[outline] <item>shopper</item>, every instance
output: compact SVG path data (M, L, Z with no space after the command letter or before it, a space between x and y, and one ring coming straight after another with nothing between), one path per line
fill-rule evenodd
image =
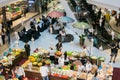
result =
M86 72L90 72L92 68L92 65L90 61L88 60L85 67L86 71Z
M56 45L56 47L57 51L61 51L62 49L62 43L60 42L59 41Z
M10 44L10 28L7 28L6 33L6 34L8 38L8 44Z
M25 49L25 51L28 58L30 55L30 49L31 51L30 46L28 43L29 42L26 42L24 47Z
M22 80L23 77L25 77L25 73L23 68L18 64L17 63L15 70L16 77L20 80Z
M47 66L46 67L44 61L41 68L40 66L40 73L42 77L42 80L49 80L48 73L49 75L49 70Z
M113 62L114 64L117 56L117 55L119 47L120 46L116 43L117 44L112 44L111 51L111 56L110 54L111 57L109 62L111 63L113 57L114 57Z
M26 11L27 13L26 9L27 10L25 6L23 9L23 14L25 18L26 16Z
M16 58L14 56L9 53L7 56L8 60L8 64L12 67L13 63L13 60Z
M4 45L3 44L2 39L2 35L0 33L0 46Z
M118 14L115 16L116 22L116 26L119 27L120 25L120 14Z
M5 32L6 32L5 28L2 28L2 41L4 45L5 43Z
M81 8L78 4L75 9L76 9L76 12L78 18L80 15Z
M66 61L67 57L67 51L65 51L64 54L64 58Z
M100 8L97 14L97 19L100 19L102 14L101 8Z
M54 52L55 54L55 50L51 47L49 52L50 54L50 59L52 62L53 64L55 60Z

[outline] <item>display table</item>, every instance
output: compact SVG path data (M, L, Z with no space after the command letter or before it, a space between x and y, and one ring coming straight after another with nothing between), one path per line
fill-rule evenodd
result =
M50 74L52 75L49 75L50 80L68 80L74 78L76 78L78 80L91 80L94 75L94 74L91 73L81 72L76 71L72 70L68 70L60 69L55 67L53 68L49 68L50 70ZM42 80L41 73L40 75L39 67L35 66L34 67L33 65L31 70L28 69L28 66L29 60L24 63L26 64L23 64L26 76L26 77L33 78L40 80ZM109 79L107 80L112 80L112 77L110 76L114 75L112 73L113 69L112 66L107 66L106 64L102 64L102 68L103 67L99 72L98 77L101 79L99 80L103 80L107 78ZM66 78L67 77L64 78L61 76L64 75L68 77Z
M25 71L26 77L38 79L38 80L42 80L41 74L39 73L39 69L38 71L34 70L30 71L27 69L25 69ZM68 79L55 76L49 75L50 80L68 80ZM35 68L34 67L34 69L35 69Z
M19 51L20 49L19 50L15 49L17 50L14 49L13 51L9 52L7 52L11 54L10 57L12 57L13 61L12 65L13 63L13 67L19 63L23 58L26 58L26 54L24 50ZM3 59L0 60L1 63L5 66L9 65L8 60L10 59L8 57L10 56L4 56Z
M24 52L22 52L18 55L17 55L13 61L13 66L17 65L19 61L20 62L24 57L25 59L26 53Z

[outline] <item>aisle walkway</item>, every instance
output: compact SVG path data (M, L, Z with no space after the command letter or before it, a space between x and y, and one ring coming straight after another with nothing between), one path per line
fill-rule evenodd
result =
M40 37L38 37L40 38L34 41L35 42L30 41L29 43L31 47L31 55L33 51L37 48L41 47L47 49L48 51L51 45L54 46L55 46L58 41L54 38L58 35L56 35L50 34L48 31L48 29L46 30L43 32L42 32ZM62 51L77 51L79 52L83 50L81 46L79 44L79 39L78 35L75 34L76 31L79 35L83 34L83 30L77 29L72 27L72 25L73 23L68 23L70 24L67 24L66 28L65 26L66 33L72 34L74 37L74 41L69 43L63 43L63 47ZM109 57L110 53L107 49L107 51L101 51L94 47L91 47L91 42L90 44L89 40L86 39L85 41L85 45L86 45L88 50L93 54L90 55L94 55L100 57L98 56L102 56L106 58L106 62L110 61L109 60ZM77 22L73 13L69 7L66 0L60 0L60 4L63 5L64 9L65 8L67 15L68 16L74 19L75 20L74 24L76 22ZM24 48L24 43L20 41L19 42L19 48ZM119 67L120 61L120 59L118 64L118 59L117 57L117 61L114 65L113 63L113 66L118 67ZM14 48L16 47L15 43L13 44L9 47ZM88 51L86 51L87 53L87 55L89 55ZM28 27L28 25L25 26ZM28 24L30 23L25 23Z

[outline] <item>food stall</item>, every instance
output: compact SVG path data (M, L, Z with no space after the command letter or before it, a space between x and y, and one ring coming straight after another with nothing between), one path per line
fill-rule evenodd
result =
M70 69L71 65L71 63L68 64L61 67L59 65L55 65L54 62L53 64L49 58L49 53L46 49L42 48L37 48L31 56L29 56L29 59L21 66L23 67L25 71L26 77L33 78L40 80L41 80L41 76L39 75L41 75L39 69L42 65L42 62L45 62L47 64L50 71L50 75L49 76L50 80L72 80L70 79L75 80L79 80L83 79L87 80L91 80L94 75L94 73L88 73L85 71L78 71L78 65L82 64L80 63L79 62L78 56L79 58L84 57L86 56L85 52L77 52L75 51L71 52L67 52L67 53L69 60L70 60L75 64L74 69L75 70L72 70ZM98 78L99 76L100 80L103 80L107 78L110 80L112 80L111 78L113 77L110 77L114 74L112 74L113 70L113 67L110 65L104 62L101 62L101 67L99 68L98 66ZM55 53L56 54L54 55L59 57L63 54L58 51L56 51ZM99 58L97 59L102 61L104 59L100 57L97 57ZM93 56L90 58L94 59L95 58L96 60L96 57Z
M16 48L14 49L9 50L11 51L5 52L3 53L7 55L5 56L3 57L4 58L0 60L1 63L5 66L7 66L9 64L8 61L8 57L7 56L9 54L11 54L11 56L13 59L13 63L12 63L14 67L17 63L18 65L18 61L19 63L26 55L25 54L25 50L24 49Z
M28 7L27 1L19 1L14 3L13 3L6 6L6 14L7 20L15 20L21 17L23 13L24 7ZM0 21L1 23L3 18L1 17L3 17L2 14L2 8L0 8Z

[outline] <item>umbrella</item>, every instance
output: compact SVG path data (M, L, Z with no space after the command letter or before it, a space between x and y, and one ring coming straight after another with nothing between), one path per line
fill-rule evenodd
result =
M57 11L53 11L49 13L48 12L48 16L52 18L58 18L65 15L64 14L64 13Z
M90 26L88 23L83 22L79 22L74 24L73 23L73 27L83 29L83 28L86 29L93 28L91 27Z
M58 21L65 23L70 23L74 22L74 19L71 18L66 16L62 16L64 17L61 17Z

